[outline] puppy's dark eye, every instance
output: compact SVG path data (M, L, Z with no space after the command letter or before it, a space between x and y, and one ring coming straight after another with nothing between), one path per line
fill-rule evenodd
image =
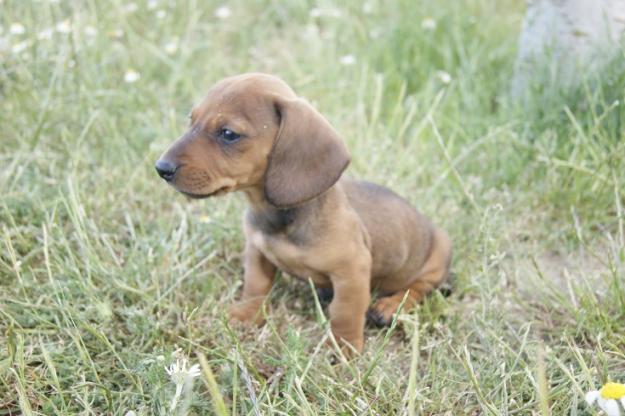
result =
M224 128L219 131L219 137L223 140L230 143L233 142L237 141L241 136L230 129Z

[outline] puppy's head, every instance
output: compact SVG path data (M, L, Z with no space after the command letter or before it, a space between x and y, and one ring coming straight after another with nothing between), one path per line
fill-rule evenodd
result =
M194 198L201 198L252 187L262 187L267 201L278 207L291 207L307 201L321 194L336 182L349 162L349 154L339 135L321 115L305 101L297 97L287 84L278 78L263 74L245 74L224 79L211 88L203 101L192 110L190 128L161 157L156 163L156 169L161 177L179 191Z

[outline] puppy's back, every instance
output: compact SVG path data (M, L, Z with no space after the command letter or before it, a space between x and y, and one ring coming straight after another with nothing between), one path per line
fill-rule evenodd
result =
M384 289L392 290L393 281L404 282L416 277L428 256L432 242L433 228L432 223L404 199L389 189L373 183L344 178L340 182L351 204L362 220L371 238L373 261L373 280Z

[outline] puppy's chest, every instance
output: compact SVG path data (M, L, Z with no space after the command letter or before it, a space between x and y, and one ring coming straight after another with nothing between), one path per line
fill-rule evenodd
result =
M311 253L309 249L305 249L290 241L288 237L282 233L272 234L266 234L258 230L251 230L249 237L253 245L260 250L269 261L283 271L295 277L303 279L311 278L316 283L324 283L328 281L327 277L318 271L314 256Z

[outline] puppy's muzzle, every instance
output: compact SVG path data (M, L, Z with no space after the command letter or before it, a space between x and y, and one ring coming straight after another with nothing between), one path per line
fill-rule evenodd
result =
M155 168L160 177L169 182L173 179L177 170L178 166L166 160L160 159L155 163Z

